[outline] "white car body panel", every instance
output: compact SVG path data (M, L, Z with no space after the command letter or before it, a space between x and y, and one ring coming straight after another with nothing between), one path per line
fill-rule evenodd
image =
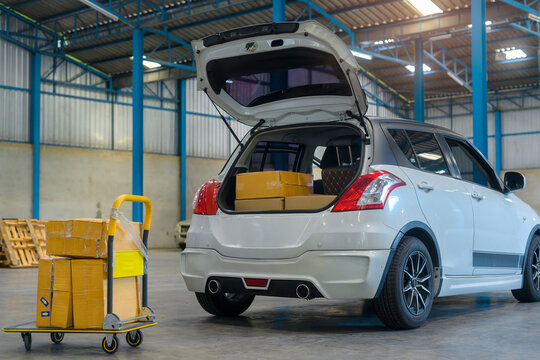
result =
M445 275L473 275L472 260L473 232L474 226L471 199L462 181L448 176L431 173L417 169L403 168L416 192L420 206L428 224L435 234L439 245ZM433 190L428 189L423 190L418 186L430 186Z

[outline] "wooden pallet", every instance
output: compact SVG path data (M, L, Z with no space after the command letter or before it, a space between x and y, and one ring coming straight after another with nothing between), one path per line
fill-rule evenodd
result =
M39 258L46 257L45 247L46 243L46 239L44 223L34 220L19 219L15 220L0 220L0 238L3 247L7 265L11 267L30 267L37 266L39 262Z

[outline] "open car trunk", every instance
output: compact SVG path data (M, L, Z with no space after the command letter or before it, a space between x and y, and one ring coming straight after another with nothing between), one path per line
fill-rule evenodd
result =
M258 212L317 212L330 207L352 182L360 175L364 154L362 134L356 126L344 122L339 124L334 122L330 124L293 125L284 127L267 129L258 132L247 142L224 178L217 197L219 207L223 212L231 214Z

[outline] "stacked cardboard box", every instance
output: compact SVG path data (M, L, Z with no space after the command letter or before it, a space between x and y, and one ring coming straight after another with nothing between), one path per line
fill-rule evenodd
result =
M39 265L36 326L41 327L51 327L83 329L92 329L101 328L106 311L107 297L107 237L108 221L93 219L77 219L73 220L53 221L47 222L47 253L52 256L60 256L49 259L41 259ZM133 236L119 222L113 244L114 250L113 295L113 311L122 321L138 316L140 306L139 301L139 276L144 273L144 258ZM140 233L141 223L134 223L134 228Z
M318 209L327 205L336 198L332 195L318 195L313 194L313 176L308 174L284 171L269 171L265 172L258 172L238 174L236 177L236 190L235 211L261 211L284 210L297 210Z

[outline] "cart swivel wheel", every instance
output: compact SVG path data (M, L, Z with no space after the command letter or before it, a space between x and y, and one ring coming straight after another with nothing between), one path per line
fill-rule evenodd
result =
M64 338L64 333L60 332L54 332L50 334L51 341L56 344L60 344Z
M137 347L141 344L143 340L143 336L142 332L138 329L135 331L131 331L127 333L126 334L126 340L129 345L133 347Z
M113 336L113 337L110 345L107 344L107 337L104 337L102 341L102 347L105 352L109 354L113 354L114 353L118 350L119 344L118 339L116 335Z
M30 351L32 342L31 333L27 332L20 333L23 340L26 351Z

